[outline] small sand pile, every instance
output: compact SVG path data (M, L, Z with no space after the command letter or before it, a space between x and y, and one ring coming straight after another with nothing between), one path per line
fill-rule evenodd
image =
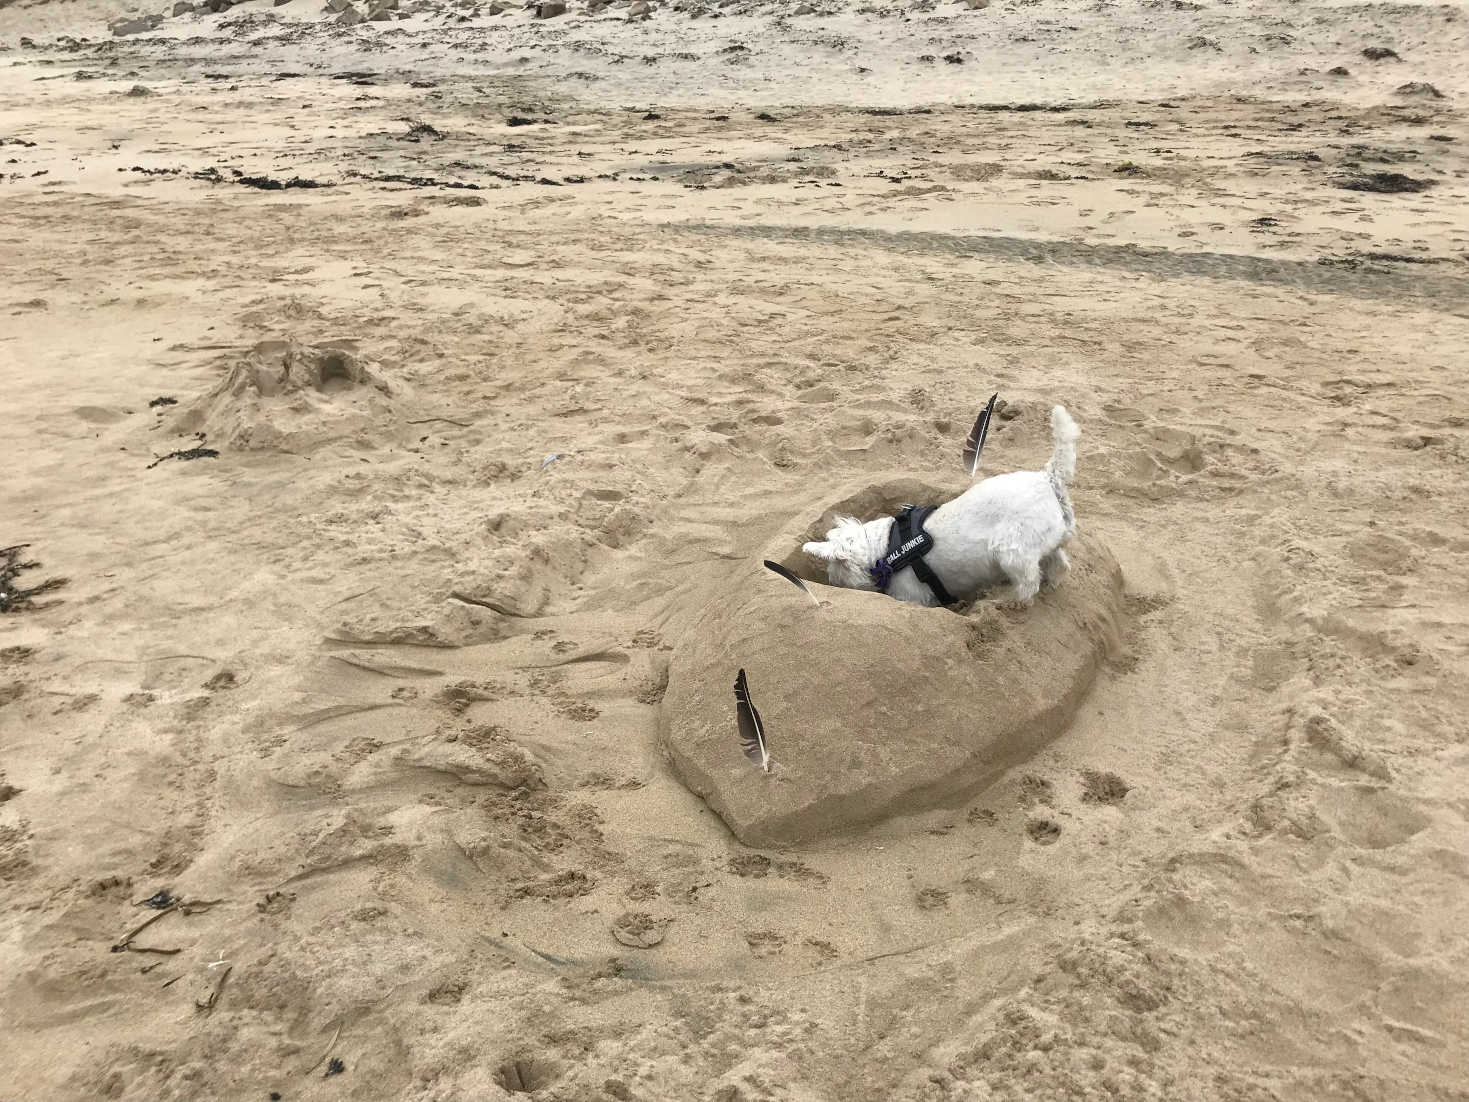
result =
M307 345L291 340L269 340L257 344L241 359L235 360L220 383L177 416L173 425L182 433L204 432L212 442L223 442L236 449L306 452L332 439L354 435L381 421L392 409L392 399L401 395L401 389L358 356L355 341L339 340Z
M728 597L708 604L676 647L660 723L664 751L680 780L709 803L743 844L764 846L801 843L971 796L1066 729L1114 635L1122 597L1121 571L1109 552L1095 539L1081 539L1071 546L1072 569L1056 591L1041 595L1029 609L1004 610L982 601L967 615L899 603L883 595L813 586L823 602L820 608L754 563L730 581ZM737 669L745 668L769 737L777 772L769 776L750 766L738 749L732 687ZM858 491L832 511L881 502L920 485L900 483ZM787 532L772 544L770 558L780 558L825 522ZM882 510L859 510L864 519Z
M391 644L443 648L453 648L497 640L508 634L506 616L493 609L455 598L440 600L431 595L415 599L383 599L380 603L364 602L365 606L344 617L329 635L334 641L375 645Z

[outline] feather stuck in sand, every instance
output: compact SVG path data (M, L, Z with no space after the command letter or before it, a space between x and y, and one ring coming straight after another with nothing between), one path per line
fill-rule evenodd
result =
M734 688L737 710L739 735L743 751L748 759L767 773L772 772L772 764L762 720L750 696L745 670L739 669Z
M968 474L973 478L977 473L983 448L998 396L997 392L990 398L986 407L979 416L966 440L962 455L962 460Z
M821 602L802 579L780 564L768 559L762 562L766 568L795 585L804 593L819 607Z

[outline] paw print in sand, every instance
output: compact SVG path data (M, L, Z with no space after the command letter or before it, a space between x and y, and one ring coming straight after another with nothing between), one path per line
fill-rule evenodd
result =
M1060 837L1061 829L1059 825L1049 819L1031 819L1026 826L1026 833L1036 845L1047 846L1054 844Z

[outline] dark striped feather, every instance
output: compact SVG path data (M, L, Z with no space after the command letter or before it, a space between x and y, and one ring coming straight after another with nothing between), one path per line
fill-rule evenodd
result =
M996 392L992 397L976 421L966 441L962 454L962 459L967 472L972 479L977 473L982 452L998 395Z
M739 736L744 754L753 763L761 767L766 772L770 772L771 763L762 720L751 698L744 669L739 669L734 688L737 710Z
M795 585L810 598L819 608L820 602L814 593L810 590L802 579L780 564L770 560L763 560L763 564L766 568Z

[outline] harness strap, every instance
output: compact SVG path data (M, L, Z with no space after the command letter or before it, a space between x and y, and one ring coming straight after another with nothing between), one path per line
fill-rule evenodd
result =
M935 542L922 526L926 518L939 507L935 506L920 507L904 506L895 519L890 535L888 551L871 571L880 591L885 592L893 574L905 567L911 566L917 579L927 585L941 605L954 604L955 600L923 558L935 547Z

